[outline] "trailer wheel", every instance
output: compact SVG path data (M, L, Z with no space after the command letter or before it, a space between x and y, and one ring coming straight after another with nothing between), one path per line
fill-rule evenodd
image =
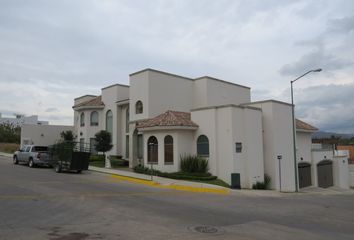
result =
M62 169L60 164L57 164L55 167L55 171L58 173L60 173Z

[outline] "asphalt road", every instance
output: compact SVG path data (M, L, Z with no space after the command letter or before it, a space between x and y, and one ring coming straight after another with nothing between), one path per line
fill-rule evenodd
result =
M81 174L64 173L58 174L47 168L37 168L31 169L25 166L13 165L9 158L0 157L0 239L41 239L64 240L97 239L220 239L312 239L354 239L354 196L353 191L340 194L286 194L271 197L240 193L221 195L185 192L156 188L119 181L108 175L88 171Z

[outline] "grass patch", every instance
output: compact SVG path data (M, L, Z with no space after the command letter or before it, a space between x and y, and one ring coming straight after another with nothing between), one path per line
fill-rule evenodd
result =
M0 143L0 152L8 153L12 154L13 153L20 148L20 145L16 143Z
M134 166L134 171L138 173L146 174L147 175L151 175L174 179L183 180L202 183L211 184L221 186L223 187L230 188L230 185L221 180L209 173L197 173L179 172L175 172L171 173L163 172L156 170L140 165L139 165L135 167Z
M222 180L220 179L216 179L212 180L202 180L204 181L196 180L190 180L190 181L203 183L215 185L224 187L229 188L231 188L231 186Z

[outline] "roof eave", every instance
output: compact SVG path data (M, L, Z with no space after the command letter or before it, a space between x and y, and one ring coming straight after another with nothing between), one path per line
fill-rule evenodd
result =
M168 130L191 130L193 131L198 129L198 127L196 126L154 126L150 127L137 127L138 130L142 132L147 131L151 131Z
M73 106L72 108L77 111L82 110L98 109L102 109L106 106L102 105L100 106L79 106L77 107Z

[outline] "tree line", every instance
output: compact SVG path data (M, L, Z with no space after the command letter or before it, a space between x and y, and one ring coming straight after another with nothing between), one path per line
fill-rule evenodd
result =
M21 128L20 126L9 123L1 123L0 126L0 142L3 143L15 143L19 144L20 143L21 133Z

